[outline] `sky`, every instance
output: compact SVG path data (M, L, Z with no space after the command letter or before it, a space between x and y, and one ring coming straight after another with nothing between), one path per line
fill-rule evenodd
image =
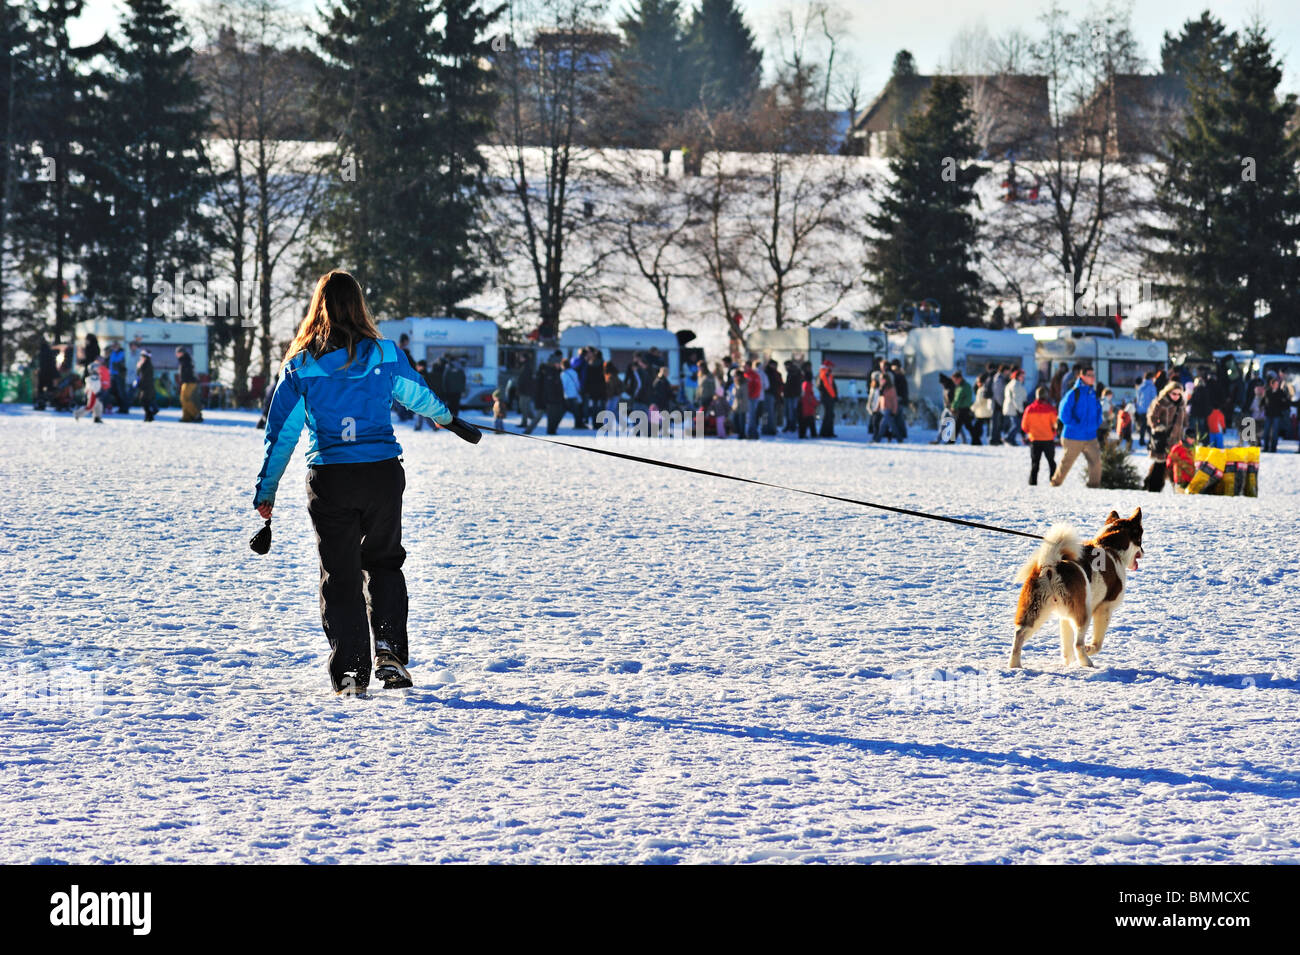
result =
M1015 26L1032 35L1037 28L1037 18L1051 0L888 0L834 0L850 14L851 34L849 48L861 78L861 87L868 102L887 81L894 53L902 47L911 50L922 72L932 72L946 60L954 37L965 28L982 25L995 36ZM1270 30L1278 53L1285 61L1284 92L1300 92L1300 1L1287 0L1131 0L1132 24L1143 54L1154 69L1164 31L1177 32L1185 20L1197 17L1207 7L1231 29L1239 29L1258 15ZM738 0L761 47L770 46L778 13L792 0ZM120 0L87 0L87 7L74 35L74 41L90 41L112 27L119 14ZM309 13L317 7L315 0L285 0L286 4ZM632 0L611 0L616 13L631 5ZM181 8L194 8L193 0L181 0ZM1079 9L1080 3L1063 3L1067 9Z

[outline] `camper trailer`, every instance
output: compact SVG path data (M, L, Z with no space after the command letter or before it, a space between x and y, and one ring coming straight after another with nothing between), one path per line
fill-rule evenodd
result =
M424 360L430 368L440 356L463 361L467 388L461 403L463 407L486 407L491 405L491 394L498 386L498 329L495 322L484 320L468 320L446 317L413 317L379 322L378 327L384 337L398 342L403 334L409 336L409 351L413 362Z
M175 351L178 346L186 347L193 359L196 376L209 373L209 326L201 322L169 321L161 319L121 320L96 319L79 322L75 327L76 345L80 348L86 334L93 333L104 351L114 341L121 342L126 350L131 375L140 349L148 349L156 375L168 374L175 375L179 366Z
M949 375L959 369L972 384L988 363L1024 369L1026 391L1031 397L1038 380L1035 358L1036 342L1032 336L1013 330L993 330L977 327L938 326L914 328L892 339L895 354L901 351L904 370L908 378L913 400L923 399L941 409L945 395L938 375Z
M668 369L669 379L675 386L680 383L681 369L679 338L672 332L664 329L637 328L619 325L609 326L575 325L561 331L558 344L565 357L571 357L583 348L593 347L599 350L604 360L613 362L621 374L625 372L636 354L641 353L651 355L655 349Z
M808 360L816 374L823 360L829 358L832 362L836 385L841 399L866 399L869 389L869 379L877 358L885 358L888 344L884 333L880 331L796 327L758 330L747 335L746 343L752 355L773 358L780 364L791 358Z
M1024 330L1037 341L1036 358L1041 379L1047 381L1058 364L1064 363L1069 365L1080 364L1094 368L1099 384L1112 389L1117 402L1132 400L1136 397L1136 388L1147 371L1157 371L1167 366L1169 359L1168 347L1166 342L1118 336L1113 329L1072 326L1041 326Z

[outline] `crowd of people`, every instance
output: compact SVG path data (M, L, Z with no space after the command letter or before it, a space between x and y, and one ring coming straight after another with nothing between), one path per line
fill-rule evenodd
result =
M501 427L509 408L519 408L519 426L529 434L545 417L547 434L556 434L564 418L571 414L575 430L596 428L601 411L641 413L652 425L671 413L692 418L696 435L753 440L782 433L804 438L835 438L836 408L841 399L833 362L826 358L815 371L810 361L792 358L780 364L773 358L709 363L700 357L684 360L680 382L671 379L667 358L656 347L634 354L622 369L594 347L581 349L568 359L557 349L536 367L526 362L494 398L494 419ZM908 434L903 412L908 400L908 383L897 360L888 363L880 359L870 377L870 430L875 440L904 441Z
M102 348L95 334L87 333L79 349L71 344L55 349L43 337L39 345L34 405L38 410L48 406L72 411L77 420L89 415L94 422L103 423L104 414L129 414L134 405L140 408L147 423L157 416L160 398L177 400L182 410L182 421L203 421L199 397L199 381L192 356L185 347L175 348L176 372L156 373L152 351L133 342L130 355L121 341L112 341Z
M1192 373L1183 368L1148 370L1136 387L1133 401L1117 403L1112 389L1097 381L1093 367L1062 363L1035 393L1033 402L1025 407L1024 370L989 364L972 386L961 371L939 376L945 392L945 413L952 418L952 426L940 429L940 440L955 442L966 436L971 444L980 445L986 429L990 444L1016 444L1022 435L1031 451L1029 483L1036 485L1042 461L1046 460L1052 486L1060 486L1080 456L1087 462L1089 486L1099 486L1102 472L1101 447L1108 440L1131 452L1135 442L1147 448L1151 461L1143 486L1159 492L1175 462L1191 461L1190 447L1195 443L1222 448L1228 425L1237 409L1229 388L1207 367ZM1277 452L1279 437L1298 399L1289 382L1278 376L1249 382L1247 405L1241 409L1241 427L1251 421L1253 430L1242 434L1245 442L1257 441L1263 452ZM1063 453L1059 465L1054 454L1059 447Z

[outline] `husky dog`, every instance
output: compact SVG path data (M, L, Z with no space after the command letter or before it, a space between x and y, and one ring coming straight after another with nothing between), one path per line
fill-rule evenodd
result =
M1074 657L1081 666L1094 667L1088 655L1100 652L1113 609L1121 602L1128 570L1137 570L1139 558L1143 557L1141 511L1138 507L1130 518L1122 518L1114 510L1108 515L1102 532L1093 540L1082 544L1074 528L1057 524L1049 530L1035 555L1020 569L1015 582L1023 583L1015 618L1015 633L1009 661L1010 668L1020 668L1022 646L1054 615L1059 617L1063 662L1068 666ZM1091 640L1085 647L1084 638L1090 617L1094 628Z

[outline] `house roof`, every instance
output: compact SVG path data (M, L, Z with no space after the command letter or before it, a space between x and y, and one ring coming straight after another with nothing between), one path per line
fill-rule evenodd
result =
M854 120L852 130L856 136L893 129L922 99L936 77L932 75L915 74L901 77L893 77L881 92ZM1044 75L1018 74L990 74L986 75L959 75L955 76L973 89L983 86L996 90L1007 101L1017 101L1027 106L1026 111L1045 120L1048 114L1048 77Z

